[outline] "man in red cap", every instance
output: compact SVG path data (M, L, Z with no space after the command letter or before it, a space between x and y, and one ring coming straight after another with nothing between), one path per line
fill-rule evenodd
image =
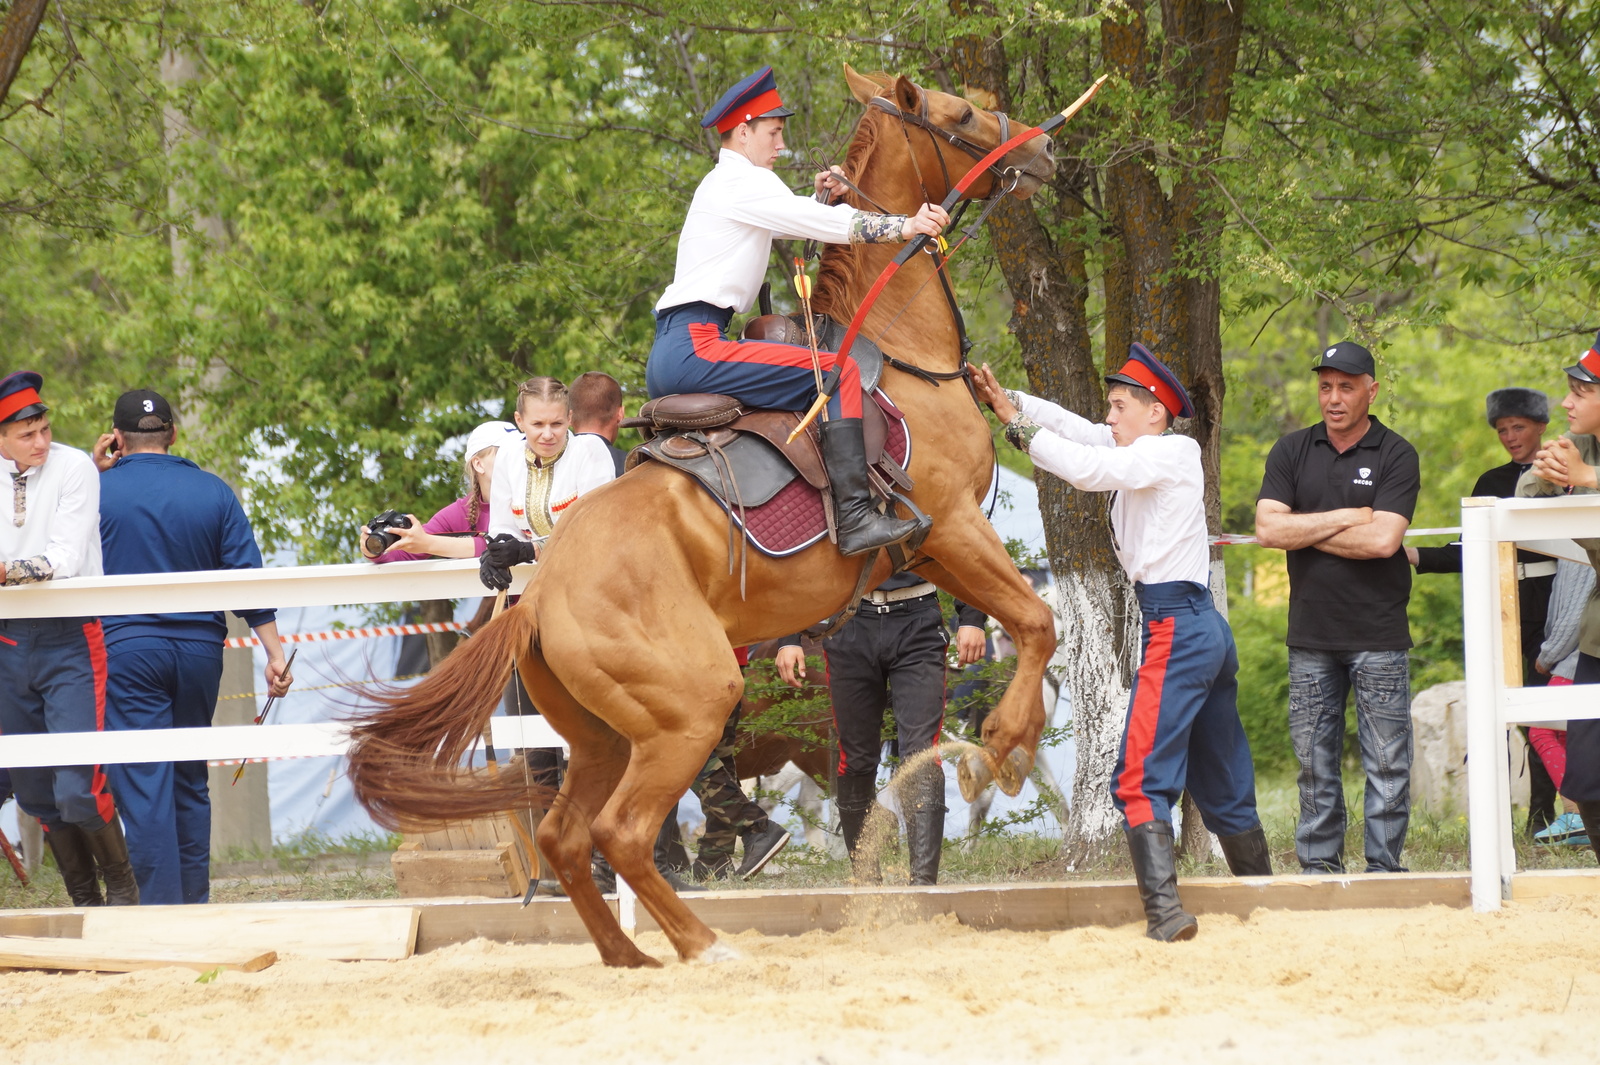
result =
M9 484L0 489L0 568L5 586L102 574L99 522L99 473L88 454L53 441L48 409L41 399L42 377L26 370L0 380L0 469L9 475ZM0 732L11 734L100 731L104 726L106 655L100 621L92 617L8 620L0 591ZM40 820L74 906L137 904L140 897L105 775L98 765L11 769L10 774L21 810Z
M1237 710L1237 653L1228 621L1215 609L1209 589L1210 564L1200 447L1194 439L1168 431L1174 419L1195 414L1186 390L1160 361L1136 342L1125 365L1108 377L1106 423L1097 425L1046 400L1001 388L987 365L971 372L979 394L1005 426L1005 437L1039 466L1083 491L1114 491L1111 512L1114 550L1133 583L1142 614L1142 651L1112 782L1113 800L1125 817L1127 839L1147 920L1147 936L1160 941L1187 940L1197 933L1197 921L1182 909L1177 895L1171 810L1186 788L1195 800L1207 828L1217 834L1230 869L1235 875L1271 875L1270 855L1257 812L1251 752Z
M811 355L807 347L777 343L729 340L724 334L734 313L745 313L756 299L775 237L842 243L894 242L941 232L949 217L938 204L924 204L914 216L872 214L843 204L829 205L792 193L772 169L784 146L784 123L793 112L782 104L770 67L763 67L728 90L702 119L702 127L718 130L722 146L716 166L702 181L692 200L679 242L674 280L656 304L656 336L647 367L647 388L652 398L675 393L729 394L754 407L785 410L808 409L816 394ZM845 358L820 433L832 485L841 553L852 556L907 539L916 529L916 522L878 513L870 496L862 433L860 377L853 359ZM843 190L831 173L821 173L813 181L816 192ZM823 372L834 371L837 354L822 352Z
M1595 341L1574 365L1566 368L1568 393L1561 403L1569 418L1569 432L1538 450L1531 469L1520 477L1516 495L1535 497L1568 494L1593 494L1600 490L1600 334ZM1592 848L1600 858L1600 720L1571 720L1567 731L1567 766L1559 793L1576 803ZM1590 596L1579 625L1578 659L1573 684L1600 684L1600 592ZM1588 552L1591 565L1600 571L1600 538L1587 538L1576 541Z

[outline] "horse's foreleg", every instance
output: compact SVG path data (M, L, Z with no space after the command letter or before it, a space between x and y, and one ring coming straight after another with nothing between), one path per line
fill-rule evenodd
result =
M552 865L560 883L589 932L606 965L620 967L658 967L660 962L641 951L622 929L594 883L591 864L592 840L589 826L615 790L629 758L629 746L626 740L579 704L547 668L541 656L533 652L518 663L533 703L570 745L568 768L559 793L537 830L537 846Z
M1017 569L991 525L974 509L970 514L942 515L923 550L934 560L919 569L930 581L999 621L1018 647L1017 669L1000 702L985 720L982 732L983 750L963 757L958 775L964 797L971 803L992 779L1008 795L1016 796L1032 766L1035 751L1046 721L1041 684L1056 643L1052 612Z

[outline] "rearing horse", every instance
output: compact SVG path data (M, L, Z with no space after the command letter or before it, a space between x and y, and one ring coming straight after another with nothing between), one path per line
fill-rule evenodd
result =
M354 727L349 772L357 796L383 824L480 816L542 801L523 782L462 770L461 757L480 735L500 698L513 662L536 706L570 746L570 768L536 839L609 966L659 965L624 935L589 875L591 845L598 846L686 960L723 954L712 931L682 903L654 868L651 847L664 816L704 764L745 684L731 648L799 631L844 608L855 589L863 560L841 557L827 540L786 559L749 555L746 596L728 564L727 516L688 476L654 462L580 498L559 523L519 603L458 649L417 686L377 698L382 708ZM984 724L982 757L962 771L1019 788L1045 724L1040 683L1055 642L1051 613L1017 569L979 506L992 477L991 431L963 381L934 383L886 365L883 386L904 413L913 440L913 501L934 520L915 566L929 581L999 620L1018 646L1015 680ZM938 200L973 166L969 153L1004 144L1005 120L958 97L922 89L903 77L863 76L845 67L852 94L866 107L848 149L845 168L874 209L911 215L925 199ZM917 255L895 275L862 330L897 360L936 373L961 369L958 330L929 256ZM848 318L895 250L881 245L828 246L816 286L815 309ZM1027 197L1054 172L1048 139L1041 136L1009 153L1002 162L1017 176L1012 194ZM992 173L977 180L967 194L981 198L997 191ZM869 588L889 576L889 561L878 557Z

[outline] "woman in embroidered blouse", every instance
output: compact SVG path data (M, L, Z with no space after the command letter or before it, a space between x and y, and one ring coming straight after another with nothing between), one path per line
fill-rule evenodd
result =
M503 447L497 458L491 485L489 532L491 539L508 534L529 545L549 535L560 515L582 494L615 478L615 468L610 453L600 436L571 434L567 390L561 382L551 377L534 377L519 387L515 419L525 438L525 447Z
M362 555L376 563L434 558L470 558L482 555L489 524L489 504L494 465L503 443L508 451L522 442L516 427L505 421L490 421L477 426L468 437L463 460L464 495L437 512L425 524L410 514L411 528L392 530L399 538L391 549L377 556L367 554L364 543L369 529L364 525L359 529Z

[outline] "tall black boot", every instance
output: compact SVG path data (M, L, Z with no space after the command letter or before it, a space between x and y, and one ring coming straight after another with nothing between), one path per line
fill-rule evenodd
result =
M918 530L918 522L879 513L870 492L861 418L841 418L822 423L820 430L823 457L827 467L835 506L839 550L842 555L853 556L903 541Z
M1177 893L1172 826L1167 821L1154 820L1126 830L1139 891L1147 917L1147 937L1166 942L1192 939L1198 932L1197 920L1182 909Z
M677 819L678 809L676 804L663 822L656 839L654 850L654 860L657 868L664 871L668 870L680 874L688 871L690 864L683 842L680 828Z
M95 859L87 837L79 826L64 821L45 828L44 837L52 852L73 907L101 906L105 904L96 873Z
M909 791L910 802L903 802L909 856L910 885L936 885L941 859L946 807L943 801L943 776L936 765L922 772Z
M1578 812L1587 833L1591 848L1600 861L1600 802L1577 802Z
M1231 873L1235 876L1272 876L1270 855L1263 828L1259 825L1245 832L1230 836L1219 836L1218 839Z
M93 829L79 825L105 884L106 906L139 905L139 890L131 864L124 835L118 820L114 816L106 825Z
M878 883L882 880L876 853L868 855L859 848L876 797L876 780L870 776L838 776L835 782L835 801L837 805L841 830L853 868L853 875L857 881Z

